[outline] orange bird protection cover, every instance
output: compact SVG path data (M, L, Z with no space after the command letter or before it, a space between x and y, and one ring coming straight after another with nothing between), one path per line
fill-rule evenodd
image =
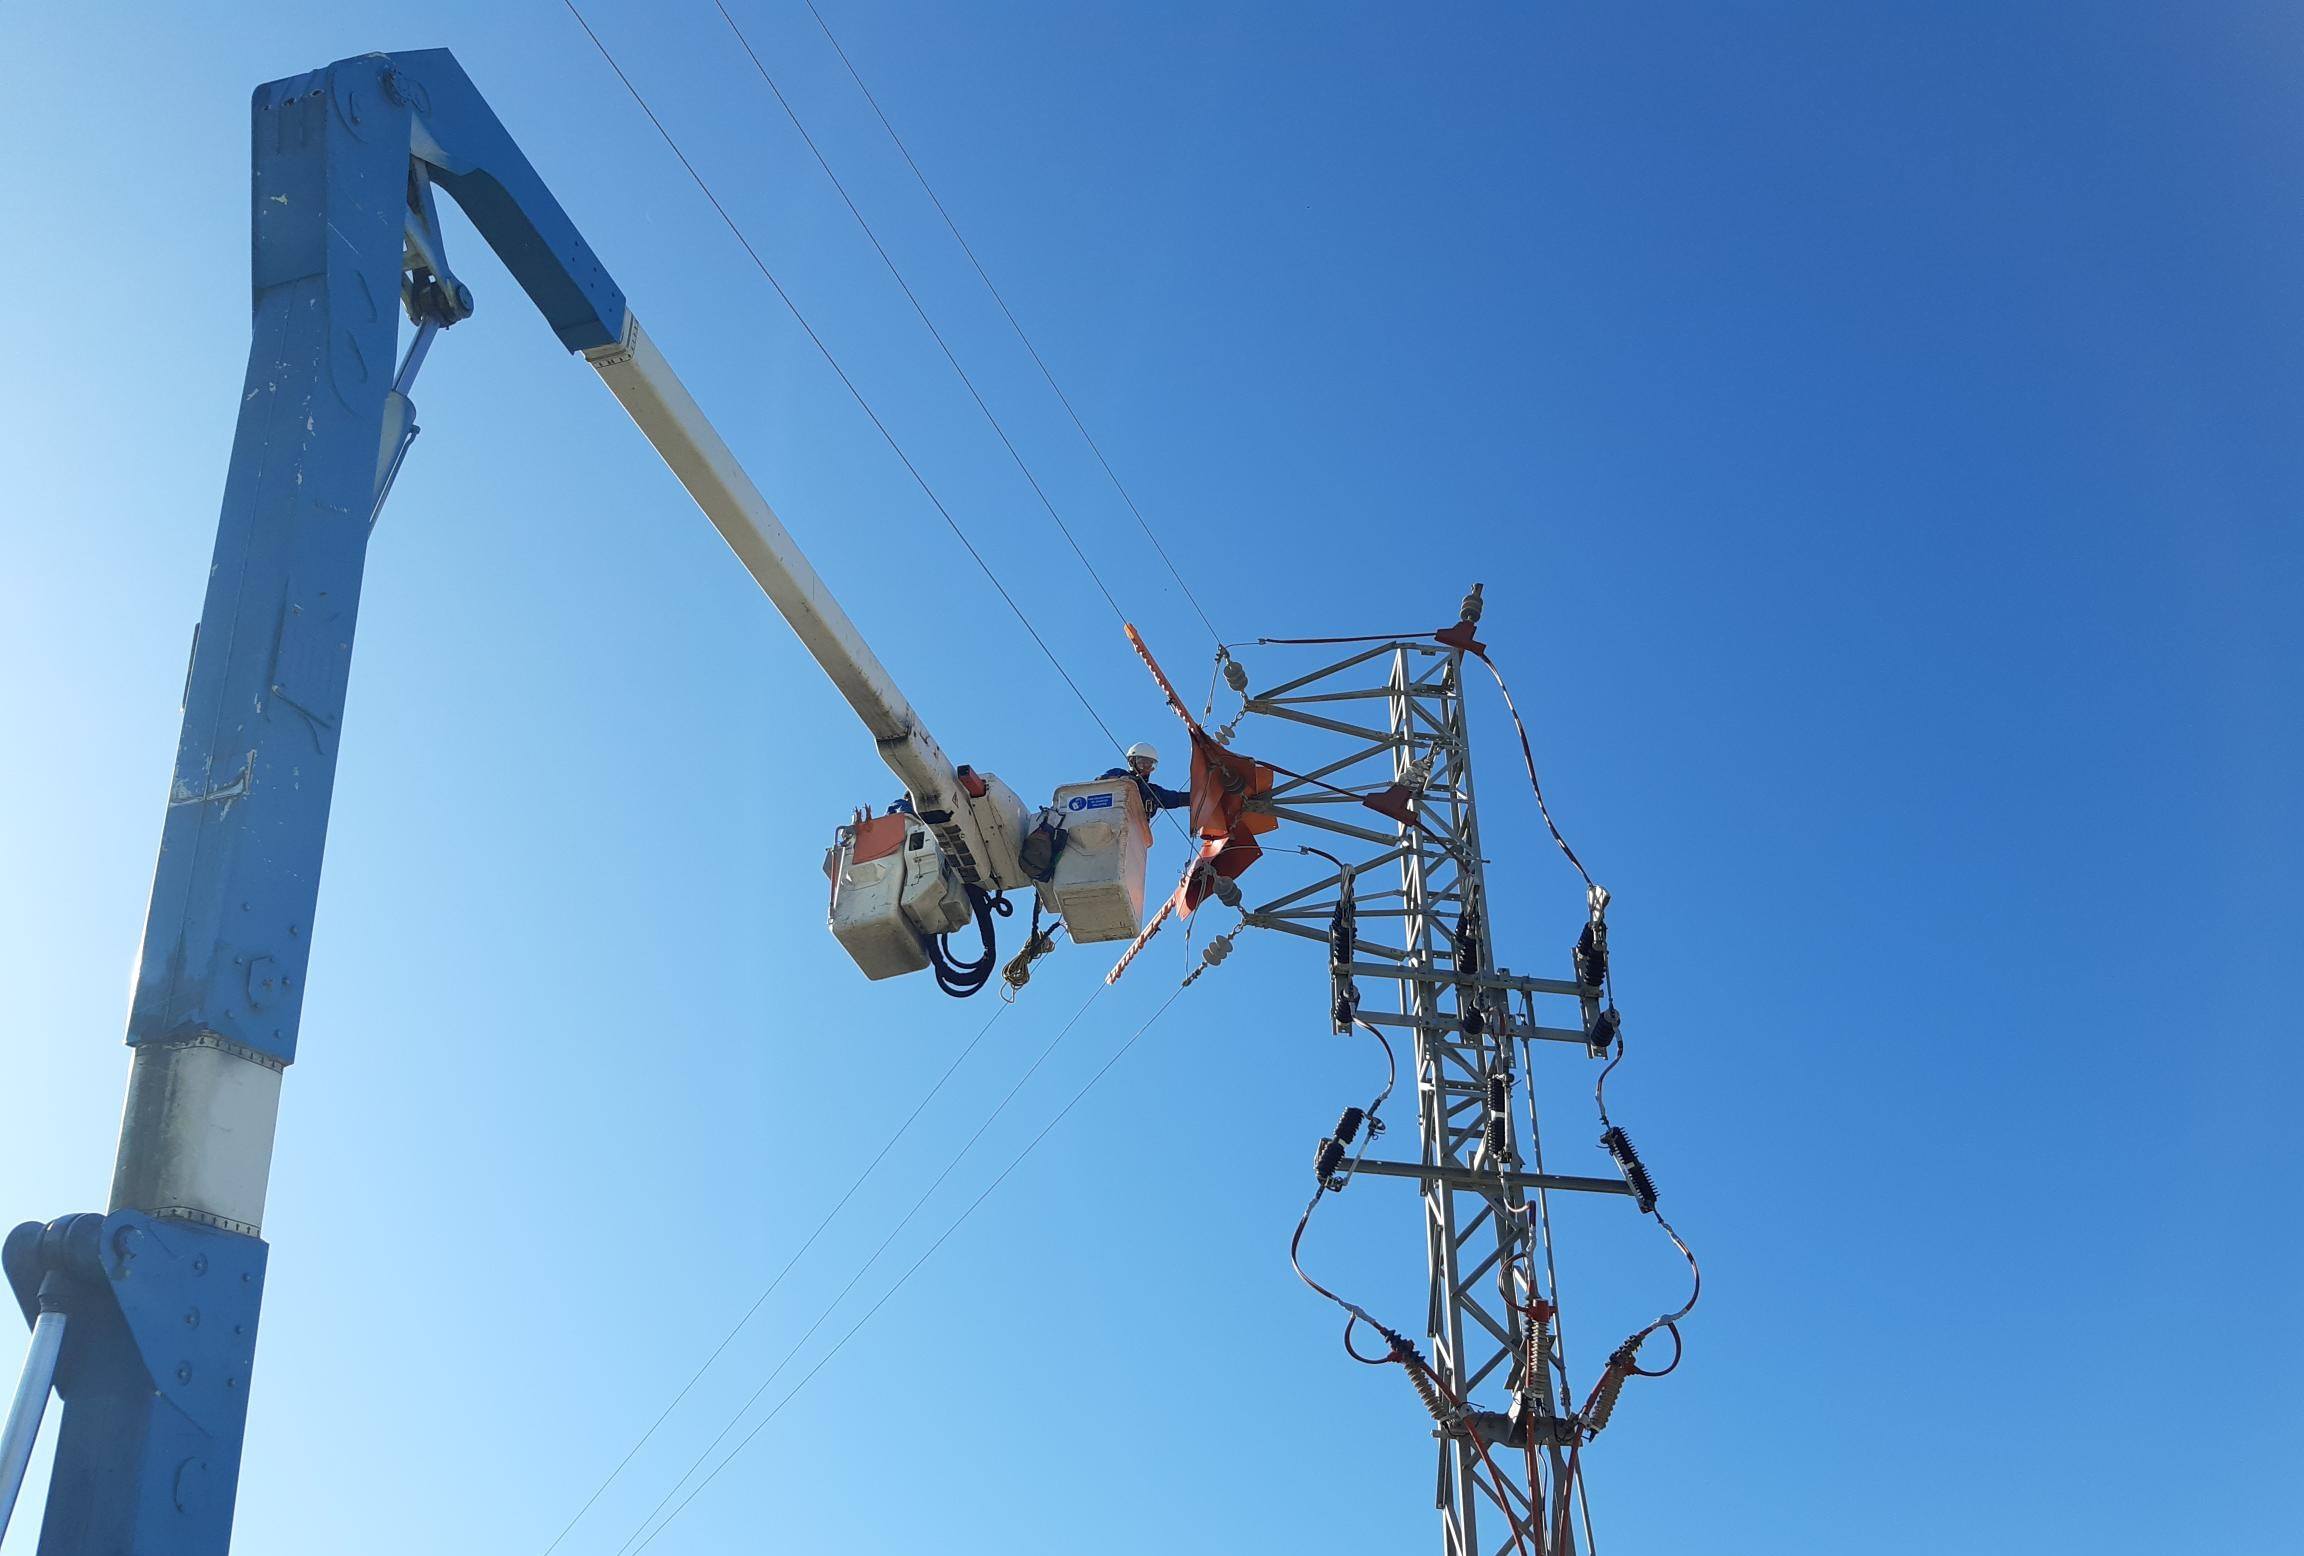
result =
M1237 878L1262 855L1256 837L1279 825L1276 817L1250 804L1271 794L1276 769L1228 749L1210 737L1184 704L1132 624L1126 627L1128 638L1156 680L1168 704L1186 726L1192 743L1190 820L1200 848L1179 886L1174 906L1187 915L1213 892L1216 878Z

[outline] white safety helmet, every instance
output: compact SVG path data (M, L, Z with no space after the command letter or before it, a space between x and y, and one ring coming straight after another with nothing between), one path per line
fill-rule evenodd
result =
M1132 768L1141 762L1146 773L1156 768L1160 759L1158 751L1151 743L1139 741L1128 748L1125 754L1128 763Z

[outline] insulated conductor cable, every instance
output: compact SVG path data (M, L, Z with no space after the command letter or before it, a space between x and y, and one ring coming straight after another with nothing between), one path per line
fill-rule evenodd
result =
M637 1548L643 1551L767 1427L779 1413L909 1281L1113 1068L1177 1000L1183 989L1178 988L1123 1042L1026 1145L880 1297L741 1440Z
M1071 675L879 415L803 313L632 80L572 0L562 0L567 9L793 317L918 486L1094 722L1118 751L1126 749Z
M967 240L876 98L813 0L804 0L819 27L949 231L1024 346L1039 371L1210 634L1221 644L1220 634L1133 498Z
M1543 793L1527 728L1500 669L1484 651L1476 651L1476 656L1487 667L1497 686L1514 725L1522 751L1526 770L1540 814L1553 840L1584 881L1589 893L1601 890L1554 821Z
M1693 1311L1701 1297L1702 1279L1699 1261L1683 1238L1655 1206L1654 1182L1623 1131L1612 1123L1605 1100L1605 1082L1626 1055L1626 1043L1620 1028L1614 1038L1614 1055L1598 1075L1594 1089L1596 1108L1604 1128L1603 1144L1614 1156L1619 1146L1608 1144L1612 1140L1620 1143L1619 1164L1636 1196L1646 1187L1647 1212L1666 1233L1691 1269L1692 1287L1689 1297L1678 1309L1663 1315L1637 1333L1629 1343L1635 1345L1660 1328L1670 1332L1676 1345L1673 1361L1659 1372L1632 1367L1636 1376L1661 1376L1674 1370L1680 1362L1682 1341L1676 1325ZM1608 984L1608 1001L1613 1009L1612 975Z

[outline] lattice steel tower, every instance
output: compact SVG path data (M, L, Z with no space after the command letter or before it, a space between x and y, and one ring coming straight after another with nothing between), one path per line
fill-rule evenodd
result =
M1568 1414L1555 1328L1531 1334L1530 1316L1557 1296L1550 1288L1541 1199L1551 1189L1626 1194L1622 1181L1542 1173L1533 1104L1516 1120L1517 1100L1527 1097L1530 1044L1552 1040L1583 1048L1602 1008L1596 992L1575 980L1516 976L1495 965L1462 676L1480 601L1476 588L1459 627L1434 636L1362 643L1345 658L1247 695L1244 713L1308 727L1349 743L1347 752L1275 784L1270 807L1284 821L1323 833L1344 867L1244 913L1249 926L1325 941L1339 892L1349 878L1361 927L1350 971L1363 987L1362 1021L1411 1033L1420 1154L1415 1162L1362 1159L1350 1176L1413 1179L1422 1202L1429 1284L1425 1339L1444 1395L1436 1485L1446 1556L1525 1551L1561 1556L1577 1548L1557 1505L1571 1484ZM1373 810L1370 799L1417 819L1411 826ZM1537 1000L1554 1003L1561 1025L1540 1022ZM1493 1107L1497 1077L1508 1077L1507 1107ZM1506 1474L1480 1474L1484 1451Z

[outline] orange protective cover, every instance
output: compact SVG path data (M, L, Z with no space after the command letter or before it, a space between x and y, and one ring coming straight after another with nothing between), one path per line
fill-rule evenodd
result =
M859 863L880 859L900 851L907 831L907 818L899 813L870 818L857 824L852 862Z

